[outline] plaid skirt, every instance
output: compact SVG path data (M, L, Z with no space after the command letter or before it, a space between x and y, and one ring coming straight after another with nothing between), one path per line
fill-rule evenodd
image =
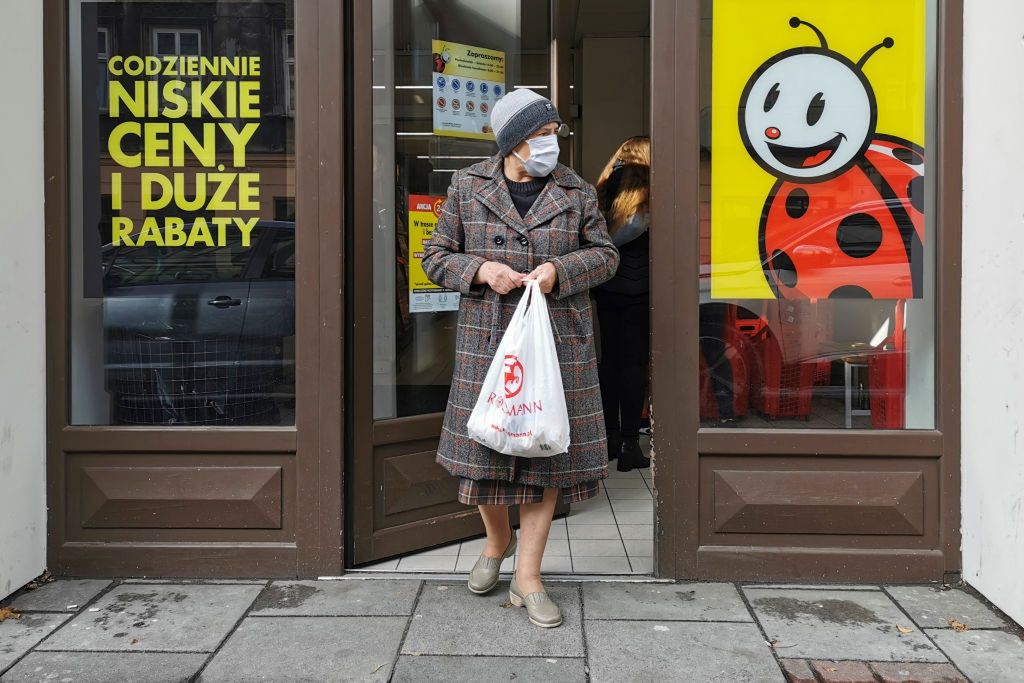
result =
M491 479L475 480L461 477L457 500L467 505L511 505L537 503L543 500L544 487L537 485L511 482ZM563 502L569 504L582 501L596 496L599 491L599 480L591 480L560 489Z

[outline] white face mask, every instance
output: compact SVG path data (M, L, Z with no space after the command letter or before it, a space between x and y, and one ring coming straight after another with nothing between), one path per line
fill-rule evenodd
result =
M525 159L513 151L514 155L521 161L527 174L536 178L547 176L556 167L559 154L559 148L556 134L549 134L527 140L531 155Z

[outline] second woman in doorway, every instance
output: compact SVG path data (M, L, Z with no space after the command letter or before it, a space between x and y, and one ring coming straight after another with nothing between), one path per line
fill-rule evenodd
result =
M649 340L649 270L650 250L649 229L650 141L648 137L635 136L626 140L607 163L596 184L599 206L605 216L609 232L620 253L620 265L614 277L594 290L600 329L601 357L599 372L604 416L608 438L608 459L618 458L617 469L622 472L651 465L639 444L639 433L648 378Z

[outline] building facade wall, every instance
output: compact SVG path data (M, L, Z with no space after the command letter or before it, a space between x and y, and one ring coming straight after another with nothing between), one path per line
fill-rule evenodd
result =
M1019 125L1024 103L1024 83L1018 78L1007 78L1002 66L1020 63L1024 6L1015 0L965 3L965 55L963 287L962 293L963 555L964 578L1018 622L1024 623L1024 582L1020 581L1024 558L1024 426L1024 290L1020 287L1024 277L1024 196L1020 189L1024 154L1024 132Z
M5 106L0 107L0 126L4 139L4 159L0 166L0 276L0 311L0 375L4 387L0 394L0 599L38 575L45 566L46 534L45 457L44 198L43 145L43 85L42 4L36 0L6 0L0 13L0 83L4 83Z

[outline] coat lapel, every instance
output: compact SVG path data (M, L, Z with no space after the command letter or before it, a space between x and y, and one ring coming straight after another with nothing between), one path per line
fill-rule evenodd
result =
M524 219L528 231L546 223L570 208L571 202L563 187L580 187L579 178L574 173L564 166L558 165L552 173L551 179L545 186L540 195Z
M473 175L486 180L481 182L476 198L502 221L507 225L521 234L525 235L528 229L516 209L503 177L502 159L499 154L473 167L468 171Z
M540 195L525 217L521 217L513 202L504 178L502 156L497 155L472 167L469 172L473 175L484 180L480 185L476 198L508 226L524 235L530 230L546 223L571 207L572 203L564 188L582 188L581 179L571 170L560 163L552 173L551 179L545 186Z

